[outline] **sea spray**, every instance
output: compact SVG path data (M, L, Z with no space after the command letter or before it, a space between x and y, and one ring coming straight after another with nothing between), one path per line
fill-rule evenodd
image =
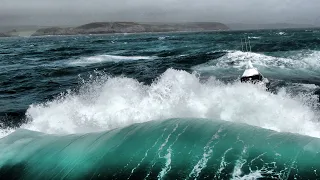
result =
M235 82L226 84L212 78L203 83L199 79L196 75L181 70L168 69L165 73L160 76L158 80L149 85L145 85L133 79L124 77L103 77L98 81L93 81L93 83L86 84L80 93L69 93L55 99L42 104L32 104L26 113L30 123L22 126L22 128L48 133L58 134L79 133L99 131L122 127L135 123L182 117L186 118L195 117L218 119L235 122L241 122L282 132L289 132L318 137L320 137L319 124L316 122L319 117L313 108L316 97L312 96L305 96L301 98L294 97L285 91L275 94L269 92L254 85Z

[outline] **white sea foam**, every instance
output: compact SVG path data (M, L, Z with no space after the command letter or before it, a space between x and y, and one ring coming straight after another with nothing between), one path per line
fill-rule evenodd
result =
M247 38L251 39L261 39L261 37L259 36L254 36L250 37Z
M320 51L293 52L291 56L285 58L281 57L275 57L262 54L258 53L237 51L229 51L225 56L221 57L217 63L208 62L208 63L198 65L192 68L198 71L211 71L223 68L223 69L233 67L231 68L242 69L246 66L248 60L252 60L250 61L255 65L253 66L258 66L268 68L273 68L273 70L279 70L284 71L282 70L295 71L304 71L309 70L316 72L320 72Z
M316 121L320 118L312 107L316 97L307 95L303 97L290 95L284 90L279 92L279 94L273 94L253 85L238 83L224 84L212 78L205 83L201 83L195 74L190 74L184 71L180 71L168 69L157 81L150 85L143 85L134 79L122 77L106 77L90 83L86 83L78 94L68 93L54 100L41 104L34 104L30 106L26 113L30 123L22 126L22 128L48 133L61 134L90 132L104 130L121 127L135 123L172 118L185 118L189 117L198 118L202 118L221 119L227 121L239 122L284 132L290 132L313 136L320 137L320 126Z
M1 129L0 132L0 138L4 137L11 133L15 131L14 129Z
M108 62L115 62L126 61L145 60L149 60L154 58L156 57L148 56L127 56L109 55L106 54L102 55L98 55L87 57L82 57L78 59L69 61L68 64L74 66L85 66L90 64Z

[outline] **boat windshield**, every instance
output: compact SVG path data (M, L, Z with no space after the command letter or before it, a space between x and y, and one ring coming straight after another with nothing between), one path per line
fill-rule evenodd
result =
M251 76L241 77L241 82L249 82L252 81L250 82L258 81L262 81L263 78L261 74L259 74L257 75Z

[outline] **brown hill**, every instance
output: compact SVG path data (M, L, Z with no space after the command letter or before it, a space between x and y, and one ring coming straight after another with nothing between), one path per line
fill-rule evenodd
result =
M230 29L225 25L221 23L213 22L188 23L146 23L124 22L95 22L91 23L72 28L65 28L55 27L40 29L35 32L32 36L55 35L66 35L89 34L98 34L121 33L129 33L150 32L163 32L186 31L202 31L225 30Z

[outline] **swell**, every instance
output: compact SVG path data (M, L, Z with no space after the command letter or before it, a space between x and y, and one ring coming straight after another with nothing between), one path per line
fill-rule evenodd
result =
M295 51L303 49L310 49L310 47L319 47L320 40L319 38L307 39L297 39L293 37L290 37L290 39L281 40L283 39L268 42L253 44L252 49L252 51L257 52L270 52L289 51ZM311 49L315 49L317 48L313 48Z
M51 135L24 130L20 130L0 140L0 177L5 179L9 177L15 179L113 179L201 179L205 178L216 179L246 179L250 178L301 179L319 179L316 169L320 168L319 155L320 139L288 133L280 133L242 124L216 120L198 119L171 119L163 121L155 121L131 125L127 127L104 132L63 136Z

